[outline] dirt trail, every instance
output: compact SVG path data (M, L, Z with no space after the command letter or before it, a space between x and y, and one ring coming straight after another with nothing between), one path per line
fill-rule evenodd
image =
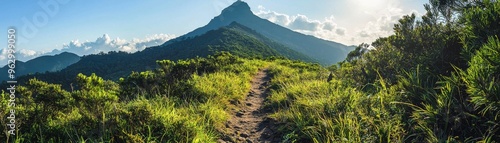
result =
M263 109L263 105L268 93L268 89L267 89L270 79L271 79L267 72L267 69L261 69L254 77L251 82L251 87L250 91L247 96L245 102L238 105L236 105L242 107L238 110L234 111L233 115L226 125L228 133L224 139L220 139L219 142L240 142L253 143L262 142L266 143L273 142L279 142L281 138L276 133L276 128L273 121L266 117L271 110Z

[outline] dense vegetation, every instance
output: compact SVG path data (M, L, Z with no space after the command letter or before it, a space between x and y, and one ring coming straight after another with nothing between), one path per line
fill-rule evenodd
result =
M370 110L380 110L382 114L373 114L372 117L381 118L385 121L396 120L388 123L385 130L378 129L373 131L384 131L383 137L387 139L414 142L476 142L481 141L488 142L500 140L499 131L499 111L500 83L498 79L500 75L499 62L500 52L499 38L500 30L500 2L494 1L430 0L430 4L424 6L428 12L417 21L415 15L404 16L394 28L395 34L385 38L381 38L372 44L376 49L371 51L363 50L366 45L364 44L350 54L346 61L334 72L338 80L346 82L364 95L356 99L375 98L380 101L379 109L372 105ZM370 122L364 120L367 116L363 115L353 120L362 123L372 123L377 128L384 127L384 123ZM361 123L361 129L366 129ZM354 109L359 112L358 107Z
M379 39L372 44L373 50L368 50L369 44L362 44L348 55L347 59L337 65L326 68L319 65L279 58L258 59L242 58L225 52L203 58L195 58L174 62L167 60L157 61L158 68L142 72L134 72L116 82L105 80L93 74L80 74L76 77L78 89L70 91L61 89L60 85L47 83L33 78L24 86L18 88L19 100L16 109L19 128L16 136L0 135L3 140L25 142L125 142L215 142L226 132L224 125L230 115L230 108L238 108L233 104L243 100L250 87L251 77L261 68L268 68L272 77L266 105L272 112L269 117L275 120L284 142L494 142L500 140L500 1L431 0L425 7L428 12L418 20L415 15L404 16L394 28L395 35ZM0 107L3 124L7 115L7 94L3 93Z

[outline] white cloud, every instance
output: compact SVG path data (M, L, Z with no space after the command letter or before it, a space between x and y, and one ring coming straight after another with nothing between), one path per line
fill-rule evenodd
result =
M38 51L23 49L18 50L16 54L16 60L26 61L42 55L54 55L63 52L69 52L74 53L80 56L92 54L96 54L100 52L118 51L122 51L131 53L143 50L148 47L160 45L169 40L176 37L174 35L164 34L157 34L149 36L143 39L137 39L135 38L129 41L122 39L118 38L112 39L108 34L104 34L102 37L98 37L95 41L90 41L80 42L79 40L75 40L71 41L67 44L63 44L63 47L60 49L56 49L50 52L42 51ZM0 65L7 64L7 49L0 49Z
M323 25L323 29L326 30L332 31L336 29L337 28L337 24L332 21L325 21ZM332 18L333 20L333 17Z
M101 52L118 51L122 51L131 53L135 52L140 51L148 47L153 46L160 45L170 39L175 38L175 35L161 34L157 34L147 37L144 39L134 39L130 41L118 38L112 39L109 35L105 34L101 37L98 37L95 41L91 41L81 42L78 40L71 41L69 44L64 44L62 49L58 50L54 50L54 51L50 53L58 52L57 53L64 51L74 53L81 56L84 55L95 54Z
M344 36L348 31L346 28L338 26L338 24L334 22L335 18L332 16L328 17L321 21L317 20L311 19L305 15L300 15L300 14L292 16L285 14L279 13L274 11L266 10L263 6L259 6L259 11L255 14L260 17L268 20L272 22L280 25L286 27L295 31L325 39L334 41L343 42L339 39Z
M20 51L21 55L29 56L33 56L37 54L37 52L32 50L22 49Z
M321 21L314 20L310 20L307 16L303 15L296 15L298 16L293 16L293 20L292 21L288 26L289 27L296 30L300 30L315 31L320 30L320 26L321 28L323 23L319 22Z
M402 9L390 4L386 9L379 11L366 11L365 14L373 16L373 20L368 21L367 23L360 27L348 27L348 28L340 26L335 22L337 20L332 16L328 17L322 20L317 20L309 18L305 15L288 15L265 9L262 5L258 7L259 11L255 13L257 15L272 22L304 34L311 35L328 40L339 42L348 45L357 45L363 43L370 43L381 37L385 37L393 34L393 28L394 26L402 16L414 13L418 15L420 14L414 10L405 14ZM352 22L357 20L348 20Z
M17 61L18 60L25 61L36 57L41 55L41 53L32 50L22 49L18 51L17 50L14 54L14 55ZM6 48L2 49L0 49L0 65L6 65L8 60L8 49Z
M6 48L5 49L1 49L0 61L3 61L1 62L7 64L6 61L7 56L8 52Z
M375 21L370 21L366 23L364 27L359 30L355 31L354 38L353 36L354 41L361 42L370 43L380 37L386 37L392 34L393 34L393 30L394 24L397 24L399 19L403 16L410 13L403 13L403 10L399 8L394 7L390 7L383 11L379 12L378 14L374 14L374 16L378 16Z
M266 11L264 7L262 6L258 6L259 12L258 11L257 15L272 22L282 26L286 26L290 24L291 21L290 16L283 14L277 13L273 11Z
M341 35L339 36L344 36L345 34L346 29L344 28L339 28L335 30L336 34Z

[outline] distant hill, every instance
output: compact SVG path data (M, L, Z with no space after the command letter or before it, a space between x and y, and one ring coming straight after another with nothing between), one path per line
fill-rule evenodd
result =
M66 52L65 52L52 56L41 56L31 60L24 62L20 61L16 61L15 74L18 77L24 75L37 73L52 72L58 71L63 69L70 65L75 63L79 61L80 57L77 55L72 53ZM1 72L3 73L8 73L7 72L9 68L8 66L4 66L4 67L0 69ZM4 81L9 80L9 79L6 74L5 75L6 76L0 76L0 81Z
M298 52L302 53L307 56L317 59L322 65L330 65L344 60L350 51L354 50L354 46L348 46L338 43L321 39L311 36L299 33L278 25L267 20L261 18L253 14L248 4L242 1L237 1L222 11L220 15L214 18L206 25L184 35L166 42L164 45L170 44L180 40L203 34L211 30L217 29L221 27L229 25L233 22L237 22L250 28L272 40Z
M200 57L205 57L222 51L226 51L238 56L245 57L261 57L280 56L292 59L310 62L317 62L305 55L284 46L271 40L251 29L235 22L233 23L215 30L211 30L204 34L177 41L167 45L151 47L139 52L134 53L116 52L110 52L106 54L100 54L83 56L79 61L58 72L32 75L22 77L18 80L21 82L35 77L43 81L61 84L67 88L74 80L78 73L89 75L93 73L105 79L117 80L121 77L127 76L133 71L143 71L157 68L156 61L165 59L172 60L186 59Z

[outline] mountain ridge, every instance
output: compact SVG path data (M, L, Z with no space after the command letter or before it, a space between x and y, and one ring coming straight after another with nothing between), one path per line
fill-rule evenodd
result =
M77 55L73 53L67 52L62 52L62 53L51 56L47 55L38 57L24 62L16 60L15 74L17 77L29 74L39 73L50 72L55 72L63 69L79 61L80 57ZM1 68L0 67L0 71L4 71L6 73L9 68L7 65ZM1 76L0 81L5 81L9 79L7 76Z
M231 24L232 22L236 22L252 29L272 40L279 43L283 44L291 49L304 54L319 61L323 65L331 65L344 60L350 51L354 50L354 47L344 45L339 43L318 38L310 35L306 35L286 28L259 17L252 13L251 9L247 3L242 1L236 1L236 2L223 10L222 10L221 14L213 18L209 23L186 34L174 39L167 41L162 45L167 45L179 40L196 36L211 30Z

